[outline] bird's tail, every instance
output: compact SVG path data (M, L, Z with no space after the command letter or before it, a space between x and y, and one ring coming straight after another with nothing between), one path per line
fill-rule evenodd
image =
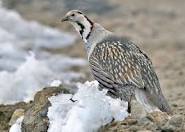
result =
M141 89L136 89L135 94L136 100L142 105L143 105L146 111L149 112L159 111L166 112L169 114L173 113L172 112L169 105L167 101L164 97L162 93L159 95L152 95L148 92Z
M163 95L161 92L161 94L157 96L159 97L157 101L156 99L156 102L154 102L162 112L167 112L168 114L172 114L171 108L170 107L167 101Z

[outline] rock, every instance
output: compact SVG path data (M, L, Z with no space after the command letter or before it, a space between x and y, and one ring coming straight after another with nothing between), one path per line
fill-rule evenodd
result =
M178 128L178 127L182 127L184 120L181 115L176 115L172 116L173 117L169 120L169 124L172 125L173 125Z
M171 118L162 128L163 131L168 132L178 131L181 132L183 130L185 130L183 127L184 127L184 123L183 125L184 121L184 120L182 116L180 115L175 115L171 117Z
M134 99L131 103L131 107L132 109L131 113L133 117L138 118L144 117L146 115L146 111L144 109L142 105L135 100Z
M17 103L13 105L0 105L0 132L8 132L10 125L9 126L10 118L11 120L13 114L16 109L22 109L26 110L30 107L31 103L30 101L30 103L20 102L21 103Z
M147 114L147 118L151 120L151 121L157 123L155 124L163 125L167 122L169 118L170 118L168 114L164 112L155 112Z
M149 130L138 130L140 131L136 131L139 132L153 132Z
M123 125L132 125L137 124L137 120L136 119L129 116L130 117L128 117L123 121L120 123Z
M154 113L149 113L145 116L138 119L131 117L128 118L123 121L118 122L114 122L101 128L99 131L102 132L140 132L154 132L152 131L159 132L172 132L176 131L181 132L185 131L184 126L183 128L184 121L183 117L179 115L174 115L171 117L167 114L163 112L152 112Z
M56 94L63 93L70 93L66 89L58 87L48 87L50 88L45 88L41 91L40 91L35 95L33 103L31 107L25 112L24 119L22 123L22 132L42 132L47 131L49 123L47 115L48 109L48 108L50 105L50 103L48 99L51 96L58 95Z
M0 132L8 132L11 125L14 124L17 119L24 114L24 117L22 131L25 132L39 132L43 130L47 130L48 122L47 114L48 108L50 105L49 100L48 102L48 97L61 93L69 93L69 91L61 87L50 87L42 90L37 93L34 98L34 101L30 101L29 103L22 102L12 105L0 105ZM25 111L25 115L24 113Z
M25 110L23 109L16 109L13 114L10 120L9 125L11 126L15 123L18 118L24 115Z

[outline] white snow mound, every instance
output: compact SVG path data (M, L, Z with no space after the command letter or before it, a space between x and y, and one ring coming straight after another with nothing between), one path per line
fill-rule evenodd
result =
M49 127L48 132L75 132L73 131L80 132L93 132L97 131L100 127L112 121L113 119L118 120L123 120L128 116L127 109L127 102L122 102L118 99L113 99L106 95L107 90L106 92L105 90L101 91L98 90L98 83L97 81L93 81L91 82L87 82L83 84L80 83L77 85L79 89L77 93L73 96L70 94L62 94L55 96L50 97L49 99L51 103L51 107L49 107L48 113L48 117L50 122L50 126ZM71 98L76 101L74 102L70 100Z

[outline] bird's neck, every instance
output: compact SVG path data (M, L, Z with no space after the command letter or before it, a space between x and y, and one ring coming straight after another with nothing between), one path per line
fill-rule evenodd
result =
M72 23L75 28L80 35L84 42L86 43L89 38L93 28L94 24L88 17L84 16L84 19L82 21L78 22Z
M110 32L103 27L99 24L98 23L94 23L85 16L84 17L83 21L79 22L72 23L76 30L78 31L82 38L85 44L85 46L87 53L88 57L89 57L93 50L96 44L101 41L107 36L111 34L111 32Z
M85 41L85 47L87 51L88 59L91 54L93 50L96 45L96 44L100 42L108 36L112 34L113 33L107 30L99 24L98 23L94 23L94 25L89 37L87 41L86 43Z

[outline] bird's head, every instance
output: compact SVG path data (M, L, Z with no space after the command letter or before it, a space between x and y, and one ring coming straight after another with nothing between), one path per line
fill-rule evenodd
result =
M62 17L62 22L70 22L74 27L80 34L82 38L85 42L87 41L89 37L93 27L93 23L85 14L78 10L72 10L68 12L67 12L65 16L64 17L63 19Z
M67 12L65 16L64 17L63 19L62 17L62 22L66 21L71 22L75 22L73 23L80 22L84 21L84 15L81 11L77 10L72 10L68 12Z

